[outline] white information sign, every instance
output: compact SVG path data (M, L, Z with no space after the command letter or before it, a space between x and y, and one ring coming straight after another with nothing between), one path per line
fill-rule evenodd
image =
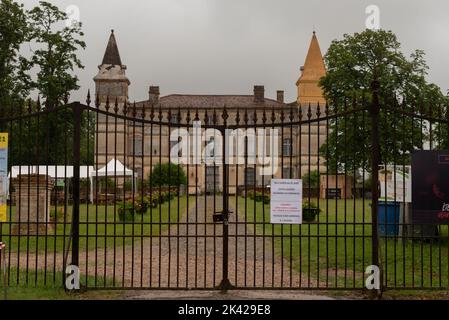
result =
M399 165L395 166L391 165L387 165L386 171L383 165L382 168L379 172L379 176L381 192L381 196L378 200L387 201L395 201L400 202L411 203L411 166L405 166Z
M302 180L298 179L271 179L271 186L270 217L270 222L274 224L302 224Z

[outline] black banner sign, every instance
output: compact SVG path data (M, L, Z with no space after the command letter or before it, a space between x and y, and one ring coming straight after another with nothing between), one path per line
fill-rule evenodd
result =
M412 155L412 201L413 215L412 217L413 223L434 224L445 224L449 223L449 151L415 151Z

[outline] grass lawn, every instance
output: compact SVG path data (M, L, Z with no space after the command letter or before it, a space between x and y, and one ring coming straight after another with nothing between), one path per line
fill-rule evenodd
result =
M238 209L238 216L251 224L257 235L274 236L275 252L286 261L291 263L294 269L300 272L303 279L320 280L322 286L328 285L334 287L350 287L363 288L365 284L365 268L371 264L371 213L369 200L356 199L338 200L315 200L322 211L314 223L305 223L301 225L270 225L270 204L263 205L260 201L256 203L248 198L245 211L245 198L239 197L230 199L230 204ZM449 287L449 272L448 259L449 251L447 226L440 226L440 239L431 241L416 241L388 238L381 238L380 243L380 256L384 270L384 282L390 287Z
M27 262L27 253L32 254L37 252L48 256L49 261L53 261L51 257L63 255L63 248L68 246L71 225L72 207L67 205L66 215L61 217L56 223L56 231L50 230L47 235L43 234L36 236L23 234L19 236L10 233L10 228L15 222L3 224L1 240L7 243L7 254L16 259L20 256L21 270L17 270L17 262L12 262L9 271L10 295L19 299L23 297L37 298L41 296L51 299L53 294L57 298L62 293L63 297L69 299L74 295L67 295L63 289L62 282L62 274L57 272L63 267L50 262L46 270L36 270L30 259L31 268L27 271L24 267ZM113 205L101 206L81 204L80 209L80 255L89 250L97 248L118 248L141 240L143 236L158 236L169 228L171 223L177 223L186 210L187 202L187 196L176 198L155 208L151 208L143 215L136 215L134 221L120 222L118 215L118 207ZM100 276L92 277L83 275L82 282L92 287L99 283L107 285ZM13 207L7 221L14 221L14 211Z
M58 272L54 273L49 271L45 273L41 269L35 275L33 271L28 275L23 271L17 273L17 269L11 268L9 283L6 292L6 300L37 300L41 299L50 300L62 300L85 299L98 299L119 297L120 293L116 291L94 291L79 293L72 293L64 290L63 283L62 273ZM2 282L0 285L0 300L3 300L5 296L5 289ZM91 275L87 278L88 284L93 285L95 280ZM112 283L109 278L106 283ZM56 282L52 281L56 278ZM102 278L100 282L104 282Z
M142 236L157 236L169 228L170 224L178 222L182 215L186 211L187 197L183 196L178 199L176 198L155 208L151 208L143 215L136 214L134 222L120 222L118 215L118 206L110 205L106 206L104 205L80 204L80 251L97 248L112 247L118 247L131 244L135 240L140 240ZM14 222L10 223L3 223L2 230L1 239L8 244L8 249L12 252L31 252L45 252L49 253L62 252L63 247L67 247L71 227L72 207L70 204L66 209L66 214L59 218L56 222L56 231L50 230L47 235L43 234L26 236L27 234L15 235L10 232L10 227L14 226ZM7 221L14 221L15 208L12 208Z

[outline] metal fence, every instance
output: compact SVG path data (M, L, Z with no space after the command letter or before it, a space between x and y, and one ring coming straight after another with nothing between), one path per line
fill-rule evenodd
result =
M187 289L365 289L366 268L372 264L381 267L381 289L447 289L449 285L449 247L447 222L432 224L413 222L404 183L403 194L393 191L398 214L393 222L378 214L385 207L380 195L388 193L387 175L392 175L396 189L396 174L410 165L413 150L439 150L447 148L449 132L445 106L417 105L395 99L380 101L375 87L370 102L363 97L348 99L339 104L239 109L225 107L171 109L159 104L145 106L116 101L74 103L51 109L29 102L28 107L3 110L0 127L10 135L8 221L0 226L0 239L8 245L0 268L6 268L8 286L64 286L66 265L79 265L82 287L89 289L108 288ZM270 224L270 181L274 178L303 178L303 225ZM241 155L239 163L228 162L230 149ZM205 157L198 161L199 153L187 154L196 148L206 149ZM260 170L273 163L276 154L276 165L262 175ZM174 160L185 156L189 161L177 166ZM176 144L185 148L172 151ZM176 129L179 137L172 139Z

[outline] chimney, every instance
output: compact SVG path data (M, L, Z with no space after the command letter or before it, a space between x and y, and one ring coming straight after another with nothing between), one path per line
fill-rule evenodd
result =
M149 99L150 103L152 103L157 104L159 101L159 97L160 93L159 86L150 86L149 91Z
M282 90L278 90L277 93L277 101L280 103L284 103L284 91Z
M254 102L259 103L263 103L264 101L264 86L262 85L255 85L254 88Z

